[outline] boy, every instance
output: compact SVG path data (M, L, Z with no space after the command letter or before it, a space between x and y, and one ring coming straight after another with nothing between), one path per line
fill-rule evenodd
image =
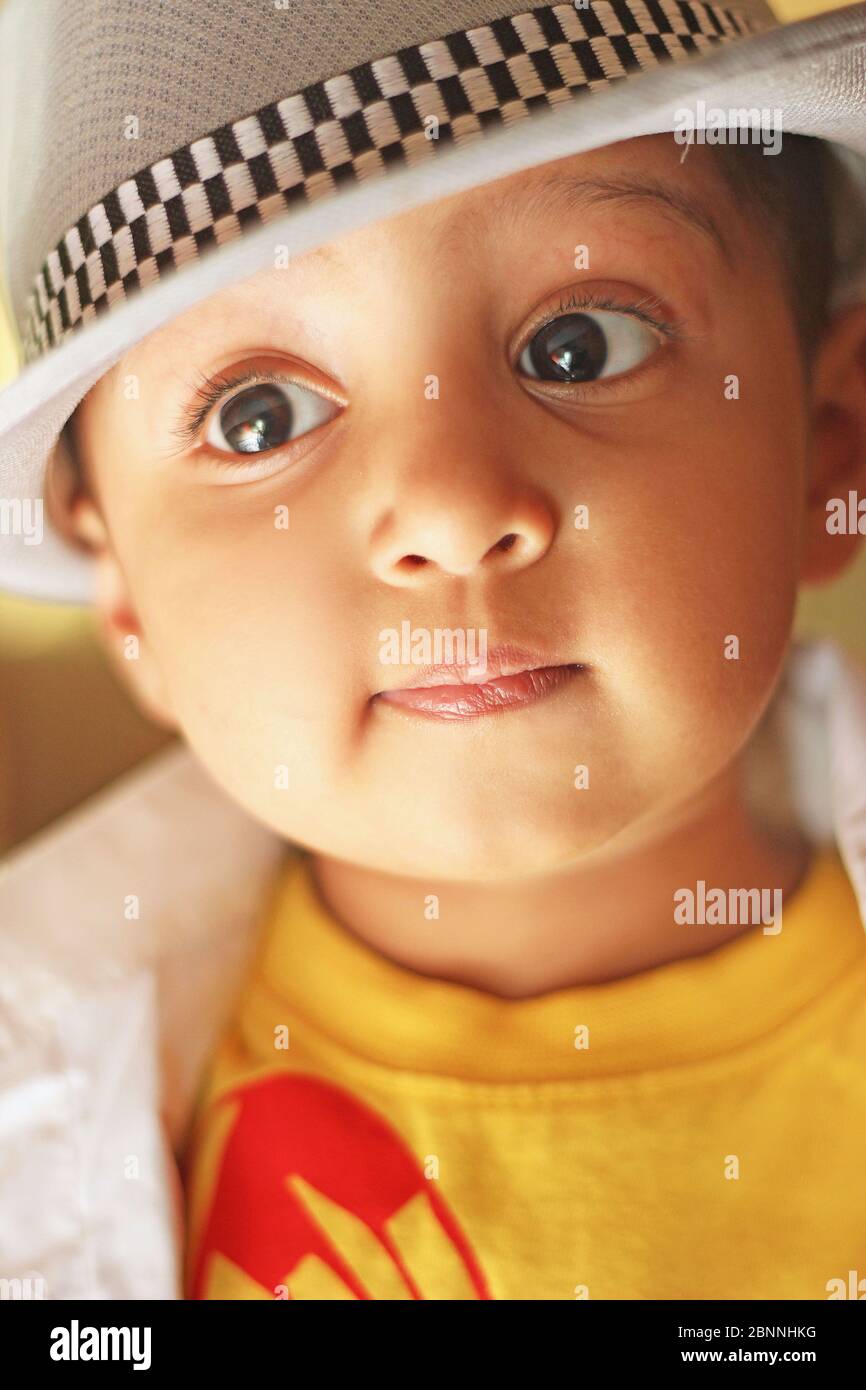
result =
M860 839L866 698L861 678L837 656L789 652L797 587L835 578L855 555L866 452L866 306L837 300L836 244L837 172L819 136L862 150L858 14L779 34L761 5L621 4L454 13L452 30L389 0L343 31L329 5L304 7L301 43L253 7L205 36L174 11L170 71L190 73L170 139L147 124L137 160L92 140L73 205L90 207L43 260L22 321L35 363L7 414L4 476L35 475L55 431L72 415L67 456L55 455L44 483L51 533L81 548L109 651L142 709L181 736L224 794L220 810L196 783L168 816L161 782L113 796L16 865L0 896L12 927L0 945L18 976L6 1005L23 1038L13 1084L51 1102L14 1108L63 1245L86 1264L49 1287L132 1293L169 1284L148 1218L181 1164L184 1294L191 1298L830 1298L863 1263L861 1173L866 1124L866 859ZM768 148L677 138L676 97L725 91L785 93L785 137ZM230 950L221 885L244 875L267 891L250 958L233 962L238 991L224 1011L211 958ZM72 564L24 542L0 552L0 575L26 567L45 593ZM55 899L25 908L24 886L63 867L66 899L88 928L78 936ZM414 170L431 139L465 140L498 117L514 129ZM250 231L258 217L284 229L300 192L308 255ZM136 49L162 64L169 46L150 13L135 16ZM250 59L230 94L215 103L213 81L242 38ZM533 158L515 155L521 120L546 102L564 107L537 124ZM165 1170L141 1115L160 1106L166 1123ZM828 508L848 497L856 524L830 528ZM230 243L244 233L258 251L253 275ZM347 215L340 227L317 198L341 191ZM825 807L807 806L804 790L833 798L834 846ZM620 106L594 92L628 74ZM92 1166L77 1186L69 1134ZM207 1060L202 1014L222 1022ZM81 877L100 834L99 880ZM405 158L384 187L376 218L372 184ZM155 282L202 253L176 284ZM254 66L279 51L285 74Z
M826 499L862 484L866 435L866 309L858 308L804 342L805 293L718 151L695 145L683 174L678 146L661 134L583 154L392 219L217 295L147 338L100 380L73 417L75 453L86 473L73 523L96 554L104 629L133 690L156 719L179 730L231 797L305 853L281 878L255 966L204 1093L191 1184L190 1297L817 1297L852 1260L866 1121L866 937L839 859L755 814L747 799L746 753L781 674L798 584L829 579L851 559L860 537L828 533ZM484 633L487 662L390 663L388 637L409 622L413 631ZM772 894L776 912L683 916L674 906L699 881L712 890ZM847 1116L835 1139L832 1183L817 1138L835 1113ZM549 318L563 337L530 355ZM121 383L133 378L146 405L125 399ZM542 368L567 361L576 385ZM572 268L574 243L587 246L586 267Z

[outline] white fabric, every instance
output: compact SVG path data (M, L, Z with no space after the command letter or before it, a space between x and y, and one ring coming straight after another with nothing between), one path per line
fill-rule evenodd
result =
M163 752L11 855L0 870L0 1277L42 1278L48 1298L174 1298L180 1296L178 1189L174 1156L184 1133L198 1079L249 959L266 884L286 850L282 842L234 806L182 747Z
M27 1279L49 1299L173 1299L181 1297L182 1226L175 1155L186 1131L202 1069L227 1019L258 936L267 890L288 849L277 837L238 810L183 748L164 752L9 857L0 877L0 1279ZM816 843L837 842L852 882L866 928L866 671L830 642L793 648L771 721L799 820ZM130 894L140 899L139 919L124 916Z

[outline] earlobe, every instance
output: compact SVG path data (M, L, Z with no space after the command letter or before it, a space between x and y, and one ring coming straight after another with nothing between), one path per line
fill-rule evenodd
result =
M801 578L805 583L822 584L837 578L849 565L866 530L866 305L859 305L839 315L829 326L817 351L812 376L812 395L810 463L806 486Z

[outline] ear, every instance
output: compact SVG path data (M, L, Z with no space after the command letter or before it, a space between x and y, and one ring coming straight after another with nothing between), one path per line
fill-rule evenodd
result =
M866 530L866 303L841 313L831 322L817 350L812 379L812 447L807 489L801 572L802 581L818 585L835 579L850 563Z
M161 671L138 617L95 490L77 458L71 430L58 449L46 486L46 499L53 524L70 541L88 552L95 571L94 614L106 652L116 674L143 712L155 723L171 731L178 729Z

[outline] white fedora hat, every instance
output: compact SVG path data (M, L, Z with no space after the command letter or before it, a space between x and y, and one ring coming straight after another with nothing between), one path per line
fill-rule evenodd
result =
M217 8L186 0L164 7L131 0L8 0L0 12L0 229L11 305L25 366L0 396L0 588L36 597L82 602L91 596L91 561L53 529L43 502L47 465L67 445L64 427L87 391L137 342L200 299L272 263L276 244L296 256L376 219L538 164L636 136L676 130L684 109L726 111L731 125L752 125L773 110L783 131L831 141L849 167L850 215L858 214L866 187L866 4L856 4L804 21L781 25L764 0L584 0L536 7L502 0L238 0ZM852 261L837 292L850 293L856 267Z

